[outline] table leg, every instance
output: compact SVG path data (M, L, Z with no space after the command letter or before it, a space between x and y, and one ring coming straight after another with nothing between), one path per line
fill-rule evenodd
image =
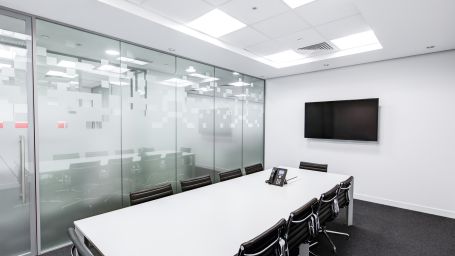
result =
M353 178L352 182L350 190L349 189L350 199L351 199L348 207L346 207L346 223L348 226L352 226L353 224L354 206L354 180Z

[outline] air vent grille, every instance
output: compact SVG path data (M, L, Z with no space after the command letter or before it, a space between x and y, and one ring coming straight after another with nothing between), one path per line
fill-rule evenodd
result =
M304 51L308 51L325 50L330 50L328 51L334 50L332 46L328 43L327 42L323 42L321 43L320 43L312 45L299 48L297 49L299 50Z

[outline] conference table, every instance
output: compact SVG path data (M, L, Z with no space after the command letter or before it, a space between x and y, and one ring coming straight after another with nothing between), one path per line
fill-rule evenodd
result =
M267 170L167 197L153 201L80 220L74 222L76 232L81 239L86 239L101 253L105 256L140 256L149 255L172 256L192 255L205 256L231 256L237 254L240 244L257 236L272 226L282 218L287 219L291 211L295 210L314 198L318 198L321 194L350 177L343 174L317 172L281 166L288 169L287 179L295 177L282 187L266 184L265 180L269 177L271 170ZM347 225L353 225L353 201L347 209L346 220ZM351 198L354 189L352 185Z

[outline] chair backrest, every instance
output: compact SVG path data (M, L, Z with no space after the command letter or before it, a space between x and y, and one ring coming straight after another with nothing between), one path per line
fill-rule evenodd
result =
M304 169L316 171L323 172L327 172L328 166L327 164L321 164L306 162L301 161L299 167L299 169Z
M80 154L78 153L71 153L69 154L61 154L53 155L53 160L60 160L75 159L80 158Z
M187 191L198 188L213 184L212 183L212 179L211 181L210 175L204 175L206 176L202 176L190 179L180 181L181 187L182 192Z
M239 250L237 256L279 256L284 255L284 235L286 227L286 220L282 219L272 227L267 230L258 236L249 241L242 243Z
M320 196L317 212L318 220L318 226L324 227L325 226L327 222L331 221L336 218L339 212L338 200L337 200L339 188L341 186L337 185L334 187Z
M130 203L131 205L135 205L154 200L168 196L173 195L173 191L172 187L170 183L160 185L153 188L140 191L136 192L130 194Z
M261 171L265 170L264 169L261 163L259 163L254 165L246 167L245 168L245 174L247 175Z
M348 206L350 202L351 198L350 197L350 190L352 186L353 178L352 176L340 183L340 187L338 195L338 203L340 208L344 208Z
M241 169L235 169L237 170L233 170L219 173L220 182L232 179L237 178L242 176L242 172Z
M298 255L299 245L303 243L310 243L317 236L318 232L316 229L317 217L315 214L318 204L318 200L315 198L303 206L296 210L291 213L287 222L286 236L287 248L291 256L292 255Z
M75 228L70 227L67 231L69 237L73 244L72 248L71 249L71 255L76 256L76 255L81 256L93 256L93 255L89 249L89 248L85 246L85 245L78 237L74 229Z
M87 152L85 153L85 157L92 157L107 156L109 155L109 152L107 151L97 151L95 152Z

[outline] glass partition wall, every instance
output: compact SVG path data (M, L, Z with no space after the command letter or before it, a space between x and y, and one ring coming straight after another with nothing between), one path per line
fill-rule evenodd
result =
M129 193L171 182L175 193L180 193L180 180L209 175L217 183L219 173L263 162L264 81L238 73L85 31L38 19L34 20L35 24L33 53L35 74L32 85L31 20L26 25L23 20L12 20L8 23L1 22L0 29L14 25L23 30L16 33L27 37L4 40L0 36L0 90L5 92L0 95L0 135L13 146L3 147L2 155L12 155L13 162L0 162L0 174L9 179L0 179L0 200L10 200L15 213L7 212L13 220L28 217L17 226L22 229L7 231L18 234L14 244L7 241L4 230L0 230L0 244L8 244L8 250L26 252L35 239L40 253L68 244L66 230L76 220L129 206ZM35 129L27 118L27 109L36 116L36 168L37 238L31 238L29 201L13 202L8 193L20 193L18 184L22 174L14 169L22 163L22 158L15 158L20 148L16 137L22 137L22 144L27 142L26 131ZM15 52L15 60L11 63L3 57L8 49ZM34 104L27 105L27 96L29 88L34 88ZM9 130L11 118L16 119L16 128L29 128ZM24 170L33 172L33 163L26 162ZM29 161L25 154L20 156Z

